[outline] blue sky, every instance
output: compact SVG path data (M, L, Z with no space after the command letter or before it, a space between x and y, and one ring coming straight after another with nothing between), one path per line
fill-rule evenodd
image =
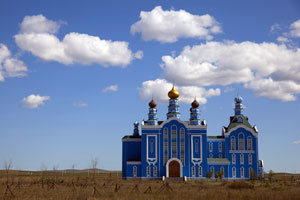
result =
M300 136L298 127L300 110L299 100L300 86L300 5L299 1L179 1L26 1L11 1L5 0L0 2L0 95L0 164L11 158L15 169L38 170L43 164L50 169L54 165L58 165L60 169L71 168L72 164L81 169L90 167L91 158L99 158L99 168L114 170L121 170L121 137L132 133L134 120L147 119L148 103L153 95L158 104L158 116L160 120L166 119L167 105L167 93L173 81L181 94L180 101L181 119L188 120L190 104L195 96L200 101L201 119L206 119L208 126L208 135L221 135L221 127L229 125L229 116L233 115L233 100L238 91L244 97L245 113L252 125L257 125L259 132L259 155L264 161L266 170L294 172L300 173Z

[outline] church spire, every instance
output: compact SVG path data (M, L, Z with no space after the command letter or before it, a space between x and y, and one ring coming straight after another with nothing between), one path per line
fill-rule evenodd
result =
M157 105L153 98L152 99L149 103L149 107L148 120L147 124L150 125L155 125L159 124L157 122L157 112L156 105Z
M169 91L168 95L170 99L169 100L169 104L168 108L167 119L172 118L170 117L175 117L179 119L180 117L178 101L178 97L180 96L179 92L175 89L174 84L173 82L173 86L171 90L172 91Z
M193 125L200 125L201 122L200 119L199 105L200 105L198 101L196 100L196 96L195 98L191 105L192 107L190 109L190 124Z
M235 115L241 115L242 113L242 111L244 108L242 104L243 99L240 95L239 93L238 93L234 100L235 101L235 105L234 112L235 110Z

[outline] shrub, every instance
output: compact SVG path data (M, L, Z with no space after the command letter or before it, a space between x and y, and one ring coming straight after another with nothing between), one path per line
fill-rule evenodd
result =
M254 189L254 185L251 184L246 182L234 182L227 185L227 187L231 189Z

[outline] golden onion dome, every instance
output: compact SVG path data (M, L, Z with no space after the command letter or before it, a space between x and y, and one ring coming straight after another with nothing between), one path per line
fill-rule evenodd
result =
M156 103L153 98L152 99L149 103L149 107L151 108L155 108L157 104Z
M174 84L173 83L173 87L171 91L169 91L168 95L170 99L177 99L180 95L178 91L174 88Z

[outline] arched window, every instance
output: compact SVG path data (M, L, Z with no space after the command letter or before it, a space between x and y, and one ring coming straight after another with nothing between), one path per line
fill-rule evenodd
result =
M241 150L245 150L245 143L244 134L242 133L240 133L238 139L238 149Z
M147 170L147 176L150 176L150 167L148 165Z
M186 129L182 128L180 130L180 158L183 165L184 165L185 161L185 130Z
M252 138L253 137L249 136L247 138L247 150L252 150Z
M218 145L219 149L219 152L222 152L222 145L221 141Z
M244 168L242 166L240 173L241 173L241 177L244 177Z
M256 176L255 175L255 174L252 168L250 166L249 171L249 178Z
M231 138L231 150L235 150L236 148L235 138L233 135Z
M171 152L172 158L176 158L177 156L177 128L176 126L172 126L171 129L171 141L172 145L171 148Z
M234 166L232 169L232 176L235 177L236 175L236 168Z
M157 167L155 167L157 166L153 167L153 176L157 176Z
M198 171L199 169L199 177L203 176L202 175L202 167L200 165Z
M235 164L236 163L236 159L235 154L232 154L232 164Z
M163 145L164 149L163 159L164 165L165 165L168 160L168 130L169 129L165 128L163 130L163 141L164 147Z
M252 162L252 154L249 154L248 157L248 164L250 164L251 166Z
M240 154L240 164L244 164L244 155L242 154Z
M133 177L136 177L137 175L137 167L135 165L133 168Z
M209 152L212 152L213 150L213 143L210 142L209 145Z
M195 167L192 167L192 176L195 176Z

